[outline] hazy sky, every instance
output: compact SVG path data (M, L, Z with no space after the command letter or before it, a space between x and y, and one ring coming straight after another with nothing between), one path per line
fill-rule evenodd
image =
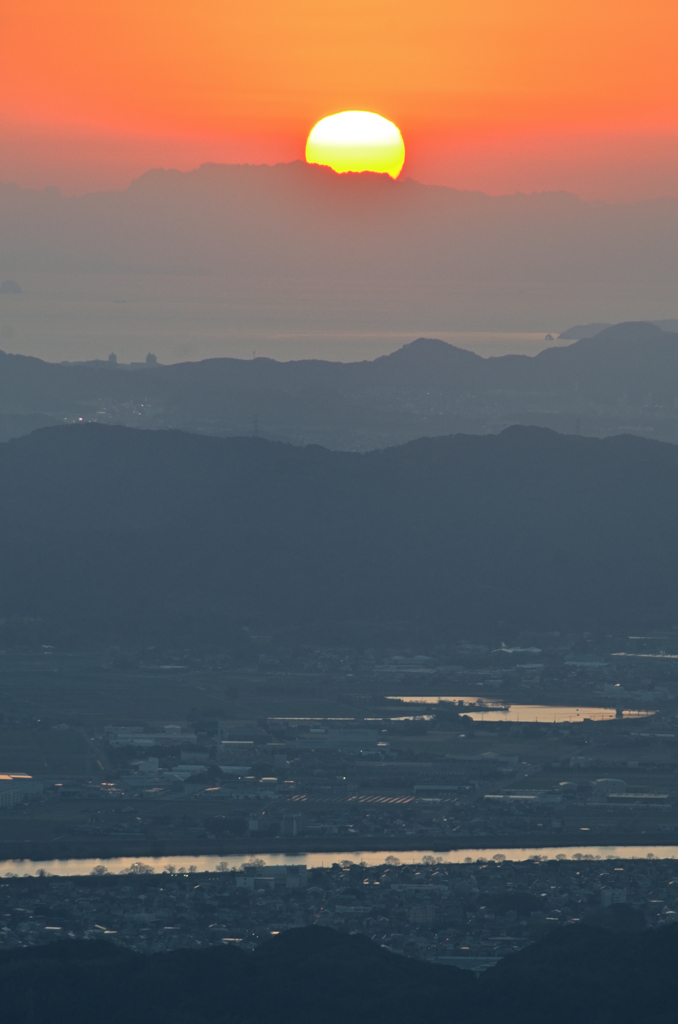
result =
M319 118L341 109L371 109L397 122L409 151L404 173L422 180L493 192L561 188L604 199L678 194L678 67L674 55L678 13L674 0L390 0L260 0L256 4L218 0L111 0L106 4L83 0L8 0L0 6L1 57L0 66L0 179L38 186L56 184L71 191L123 185L151 165L191 167L203 161L274 162L302 157L307 131Z

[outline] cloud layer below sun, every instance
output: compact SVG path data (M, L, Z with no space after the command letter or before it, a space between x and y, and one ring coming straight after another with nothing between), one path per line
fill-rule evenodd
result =
M492 191L562 188L609 198L678 193L678 72L673 53L678 11L672 0L513 0L325 0L262 0L257 4L227 4L220 0L113 0L106 5L84 0L29 0L2 6L0 81L2 147L0 179L81 188L119 184L154 163L189 167L202 160L270 161L302 158L309 128L324 116L346 109L373 110L397 123L408 146L405 173L423 180Z

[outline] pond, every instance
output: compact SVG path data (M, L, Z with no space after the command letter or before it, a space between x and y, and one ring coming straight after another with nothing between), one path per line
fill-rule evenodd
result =
M402 696L385 698L390 701L425 706L446 703L459 704L459 711L475 720L486 721L557 723L576 723L588 720L600 721L622 718L626 719L647 717L656 713L651 710L630 710L605 707L579 706L561 706L537 704L522 704L475 696Z

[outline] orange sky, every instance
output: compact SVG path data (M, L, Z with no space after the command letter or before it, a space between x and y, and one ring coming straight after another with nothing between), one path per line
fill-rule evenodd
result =
M678 194L678 71L674 52L678 15L675 0L451 0L241 0L106 0L0 0L0 131L0 179L39 185L53 183L71 189L124 184L131 176L154 164L190 167L204 160L267 162L302 157L307 131L319 118L342 109L371 109L398 123L409 153L404 173L425 180L494 191L562 187L593 195Z

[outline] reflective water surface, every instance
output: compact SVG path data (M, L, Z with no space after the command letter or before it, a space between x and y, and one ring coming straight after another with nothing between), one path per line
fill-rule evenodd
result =
M41 861L11 860L0 861L0 876L35 876L41 873L63 876L75 876L86 875L103 868L113 874L144 871L180 873L234 870L254 861L270 866L286 864L304 864L309 868L330 866L334 863L348 862L370 866L384 864L390 857L402 864L419 864L429 859L441 863L472 863L478 861L503 860L520 862L538 858L543 860L614 859L678 859L678 845L600 846L582 844L572 847L489 848L469 848L443 852L428 850L393 851L389 850L287 854L257 854L226 856L211 855L147 857L141 860L129 857L103 859L91 858Z
M402 696L398 697L386 697L388 701L425 705L444 703L461 704L460 711L475 720L554 723L581 722L587 720L603 721L618 718L633 718L646 717L656 713L651 710L630 710L605 707L584 707L506 703L497 698L487 698L475 696Z

